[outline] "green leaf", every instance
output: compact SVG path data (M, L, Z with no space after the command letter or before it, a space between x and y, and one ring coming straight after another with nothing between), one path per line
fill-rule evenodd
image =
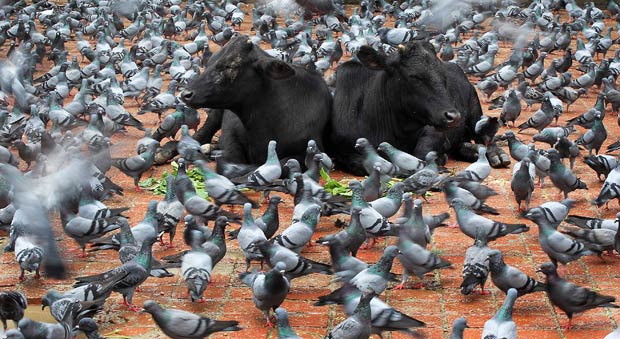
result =
M339 182L331 178L325 170L322 167L320 170L320 174L322 178L325 182L324 189L333 195L338 195L350 197L352 194L351 190L348 187L348 182L345 181Z

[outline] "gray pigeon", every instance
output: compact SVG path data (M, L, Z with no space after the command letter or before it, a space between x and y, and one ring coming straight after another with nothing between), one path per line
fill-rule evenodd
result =
M347 251L351 252L352 256L355 257L361 245L365 242L367 238L365 229L361 226L360 217L361 210L358 206L351 209L351 219L346 229L334 234L324 236L316 240L316 243L327 245L333 241L331 240L337 239Z
M592 202L594 204L599 207L604 204L608 204L609 201L615 198L620 200L620 162L608 175L604 182L598 195Z
M265 273L259 273L255 271L251 273L245 272L239 275L240 280L248 286L252 288L253 297L253 301L256 307L263 312L266 320L266 326L271 327L274 325L270 319L270 309L276 310L286 298L290 288L289 280L283 275L285 266L283 262L278 262L273 268Z
M485 180L489 176L491 169L491 167L486 156L486 147L480 146L478 149L478 157L477 161L471 164L463 170L455 175L458 178L463 178L469 180L481 182Z
M350 255L339 239L333 237L329 239L322 239L320 243L328 246L331 259L332 268L339 281L348 282L355 276L363 270L367 269L369 265L363 261Z
M500 120L503 125L507 126L508 122L512 122L513 128L515 120L517 120L520 115L522 107L521 108L521 103L516 90L512 89L508 92L508 96L504 102L500 115Z
M543 284L530 277L518 269L505 263L501 251L497 250L491 250L488 254L490 272L492 281L494 285L505 293L507 293L509 289L515 289L519 296L534 292L546 290L546 286Z
M614 331L605 336L603 339L620 339L620 327L617 327Z
M518 210L521 211L522 202L525 201L525 210L528 210L534 188L535 165L531 164L531 160L526 157L515 165L511 181L511 191L512 189L516 201L518 205Z
M397 257L403 267L403 273L401 283L393 288L396 289L402 289L404 288L410 274L415 274L421 281L425 274L436 269L446 268L451 267L451 263L443 260L436 255L408 239L404 236L399 236L398 247L401 253ZM422 282L421 283L413 288L426 284Z
M192 302L199 302L203 301L203 294L211 280L211 273L213 266L211 257L202 247L200 241L200 231L192 231L192 249L183 255L180 273L181 272L188 290Z
M143 242L139 253L133 259L114 269L97 275L82 277L77 277L75 287L97 281L104 281L110 279L117 279L121 276L125 276L114 285L113 290L123 295L123 303L131 310L137 311L141 309L131 303L135 289L149 277L152 261L152 245L156 242L156 238L152 237Z
M399 234L406 237L417 244L424 248L427 247L431 240L431 233L430 229L424 220L422 213L422 202L420 199L416 199L413 203L413 207L406 221L400 224Z
M433 151L426 154L425 161L426 165L404 180L406 186L405 191L409 191L418 196L424 196L428 190L429 190L435 185L440 182L439 169L436 161L438 157L437 153Z
M383 181L388 181L390 177L396 174L398 170L394 164L380 156L374 148L366 138L360 138L356 140L355 149L360 152L363 156L363 162L362 164L367 173L370 174L377 163L379 164L380 172Z
M504 302L493 318L492 318L485 322L482 333L481 338L515 339L517 339L517 328L512 316L514 304L517 298L517 291L514 289L509 289L506 295Z
M492 220L477 214L466 205L464 204L462 200L457 198L451 201L451 206L454 208L458 225L462 232L473 239L476 237L476 229L482 227L486 232L488 241L492 241L509 234L517 234L529 231L529 227L524 224L511 224L499 222Z
M150 314L157 325L166 335L173 339L202 339L207 337L213 333L223 331L236 331L241 330L237 321L221 321L215 320L186 311L173 309L165 309L152 300L146 300L143 306L144 311Z
M563 233L567 234L583 243L587 246L592 248L596 248L602 251L607 251L611 254L614 248L614 239L617 231L606 229L583 229L577 226L563 225L560 231Z
M28 307L28 303L26 298L24 294L20 292L16 291L4 291L0 293L0 320L3 326L3 330L6 331L7 329L7 320L12 320L15 324L16 328L18 323L24 316L24 310Z
M258 208L258 204L247 197L241 192L236 187L229 179L211 170L203 160L198 160L193 163L200 169L201 174L203 175L205 188L210 198L214 200L217 205L222 205L226 204L235 205L242 205L246 203L251 203L253 208Z
M99 329L97 324L91 317L87 317L79 320L79 321L75 329L84 333L87 339L105 339L98 333Z
M424 322L420 321L400 312L381 300L380 298L375 296L370 302L372 333L381 336L383 331L398 331L418 338L419 333L414 332L415 328L427 326ZM319 301L314 304L314 306L322 306L332 304L342 304L347 315L352 315L357 307L359 303L362 292L358 289L350 284L345 283L342 287L338 288L328 295L318 297Z
M20 331L16 329L11 329L5 333L6 339L26 339ZM86 338L89 339L91 338Z
M466 318L462 317L461 317L454 320L450 337L450 339L463 339L464 331L467 328L469 328Z
M24 318L19 322L18 327L23 336L28 339L69 339L73 338L72 328L64 322L58 323L53 323L39 322L28 318Z
M497 215L498 213L496 209L486 204L484 200L477 198L474 194L467 190L458 186L457 183L451 180L447 180L443 185L442 189L445 195L446 202L449 204L454 200L458 199L465 206L473 210L477 213L487 213Z
M368 204L385 218L389 218L396 214L400 208L402 203L402 198L404 186L403 182L397 182L390 188L385 196L372 201Z
M134 186L136 191L140 192L143 190L138 185L139 182L143 174L151 168L154 162L155 153L159 145L151 142L146 151L138 155L128 158L112 158L112 165L128 176L133 178Z
M561 222L567 217L569 212L571 208L573 208L576 202L574 199L565 199L559 202L553 201L546 202L538 206L544 213L546 221L549 222L554 229L557 229Z
M549 175L553 184L564 194L564 199L568 198L568 193L578 189L587 189L587 185L578 178L576 176L572 171L563 164L562 164L559 153L554 149L550 149L547 153L547 157L550 161Z
M266 185L270 184L280 177L282 173L282 169L276 151L276 141L271 140L268 145L267 157L266 162L255 170L248 176L247 180L249 185L260 186Z
M569 330L571 326L573 314L582 312L599 307L603 307L620 308L619 306L613 303L617 298L599 294L589 289L577 285L567 281L558 275L557 268L553 263L545 262L541 266L539 271L546 275L547 294L552 304L560 308L567 316L569 320L565 329Z
M43 248L35 243L34 237L22 235L19 235L15 241L15 257L20 267L20 274L19 281L25 281L25 272L35 272L35 279L40 279L40 273L41 263L44 256L44 252Z
M184 206L178 199L175 193L175 178L171 175L166 175L166 193L164 199L158 202L156 207L157 225L157 233L162 235L160 239L162 245L164 244L163 239L163 234L168 233L170 238L170 242L167 246L172 248L177 226L184 212Z
M618 165L618 160L615 156L609 155L599 155L593 156L585 156L583 159L586 164L596 172L598 177L599 181L603 181L602 176L607 177L612 170Z
M382 293L387 287L390 272L394 260L400 253L398 247L394 246L387 246L378 262L363 270L351 279L350 283L365 293L372 292L378 295Z
M332 273L330 266L306 258L284 247L266 240L260 240L252 244L251 248L256 247L258 248L270 266L274 267L278 262L282 262L284 264L285 276L290 281L295 278L314 273L318 273L331 275Z
M376 238L387 234L392 230L392 224L384 217L367 203L362 196L362 188L360 182L354 179L349 182L349 187L352 191L352 199L351 208L360 208L360 221L367 234L372 240L374 244Z
M278 336L279 339L303 339L298 336L290 326L289 322L288 313L283 307L279 307L274 310L277 322Z
M378 161L373 167L369 175L366 179L362 181L362 187L363 197L365 201L370 202L379 198L382 194L382 187L381 172L381 167Z
M532 115L527 121L523 123L518 126L520 132L527 129L532 128L536 129L540 132L552 122L555 116L555 112L551 104L549 97L545 96L543 100L541 108Z
M592 151L594 150L598 156L601 147L607 138L607 132L605 126L603 122L603 118L600 113L597 114L592 127L588 130L578 139L574 142L578 145L581 145L589 151L589 155L592 156Z
M242 225L237 235L237 241L245 257L246 265L246 271L248 271L250 266L251 261L259 260L262 264L263 256L258 248L250 245L262 240L267 240L262 230L258 228L253 218L251 211L251 204L247 202L244 206L244 216Z
M320 217L320 208L315 205L307 209L303 214L300 221L294 223L288 227L279 235L274 238L274 241L280 245L289 249L299 254L306 245L310 242L315 230Z
M390 162L397 167L398 171L394 175L399 176L407 177L424 167L425 163L424 161L410 154L400 150L396 148L387 142L383 142L379 145L378 150L386 154Z
M618 225L615 219L602 219L582 216L574 215L569 215L565 220L566 222L580 227L584 229L607 229L615 231L618 229Z
M375 294L371 292L361 294L360 301L352 315L334 327L327 335L324 339L369 339L372 332L371 323L371 312L370 301L374 298Z
M462 273L463 281L460 286L462 295L467 295L471 293L476 286L480 285L481 289L480 295L485 294L484 288L489 272L489 253L491 250L488 246L486 233L483 228L478 228L476 231L476 238L473 245L466 250Z
M582 256L595 254L582 243L576 240L572 240L565 235L557 231L547 220L543 209L536 207L529 210L524 217L536 223L539 227L539 243L543 250L548 256L555 266L559 262L565 265L571 261L577 260Z

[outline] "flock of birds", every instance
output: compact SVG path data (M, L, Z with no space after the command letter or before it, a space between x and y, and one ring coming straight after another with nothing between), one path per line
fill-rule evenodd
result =
M118 250L119 267L96 275L75 277L74 289L47 292L40 300L58 323L44 323L23 317L30 297L18 291L0 292L0 321L14 320L16 328L6 332L7 339L71 339L81 330L89 339L101 338L94 318L112 292L120 293L129 310L148 312L164 334L174 339L203 338L215 332L242 330L237 321L219 321L179 309L167 309L151 299L140 307L132 303L134 292L147 278L183 275L191 301L201 301L216 266L227 254L226 236L235 238L248 266L238 278L252 290L254 304L264 315L267 326L276 326L280 338L299 338L289 324L287 311L279 306L286 300L294 279L311 274L330 274L342 287L319 299L315 305L342 304L348 318L327 331L326 339L366 338L394 330L421 338L425 323L393 308L379 298L391 282L399 279L391 272L395 259L404 270L396 289L405 288L411 274L420 280L413 288L435 284L424 280L425 274L454 265L428 249L435 229L446 225L449 214L423 215L423 203L429 191L441 191L456 217L456 226L474 242L465 254L461 292L466 296L479 287L482 295L487 279L507 295L504 304L484 325L482 339L518 338L511 311L519 296L544 290L552 303L567 314L569 329L573 314L599 307L620 308L614 298L563 279L563 266L584 256L620 251L619 212L615 219L599 219L569 214L576 201L567 197L571 192L588 187L571 169L580 158L605 182L592 204L601 207L620 197L620 163L616 156L598 153L606 143L608 152L620 150L620 142L609 143L605 123L608 104L617 115L620 95L614 80L620 73L620 48L607 60L607 52L620 41L610 35L620 20L620 7L612 0L605 9L564 0L535 0L525 9L509 0L469 2L437 1L378 2L363 0L348 17L342 3L322 0L257 4L252 8L251 41L270 46L269 55L326 73L345 53L353 55L365 44L388 53L412 39L430 39L442 61L455 62L473 79L498 113L483 117L476 125L477 133L484 134L487 145L479 145L478 160L454 175L437 164L434 151L421 160L386 143L374 146L361 137L354 146L365 158L366 180L350 180L351 199L331 194L321 184L321 173L334 169L329 157L310 139L304 164L289 159L282 167L275 140L269 143L266 163L239 179L221 175L230 164L218 162L214 171L200 144L189 135L200 123L200 112L183 104L176 96L209 60L212 45L224 45L246 22L246 4L232 0L221 2L190 0L73 0L63 5L45 0L28 3L23 0L0 6L0 44L8 47L7 57L0 66L0 224L10 233L6 251L13 251L24 281L28 272L66 279L67 272L52 229L57 214L65 234L76 242L81 251ZM523 217L537 224L539 245L551 261L539 265L546 279L543 283L504 262L502 252L489 246L499 238L530 231L526 223L508 224L486 216L499 213L484 201L498 193L483 182L492 174L485 146L504 140L515 163L510 186ZM104 202L124 191L107 176L112 166L133 179L136 191L141 177L153 168L162 139L177 137L178 175L166 177L166 198L151 201L143 219L131 228L124 209L108 207ZM280 230L279 195L270 195L264 213L256 218L251 211L260 205L245 195L245 189L293 195L292 221ZM184 219L183 239L190 249L158 260L152 256L152 245L169 233L171 246L179 223ZM122 140L129 127L145 131L132 158L112 158L111 138ZM386 236L398 237L376 263L367 263L356 257L359 250ZM564 199L530 207L537 177L541 187L548 176ZM597 86L596 106L559 126L559 119L580 96L587 95ZM315 231L323 216L349 214L343 229L315 240ZM511 129L522 113L523 104L541 107L516 128L537 130L530 144L521 142ZM314 261L301 254L313 241L329 248L331 264ZM137 114L156 113L161 121L154 133L125 108L136 103L140 107ZM202 175L209 200L198 194L187 172L192 165ZM463 338L467 319L457 318L450 339ZM502 43L512 49L507 60L499 64L495 61ZM227 205L243 205L242 217L222 207ZM225 232L230 222L242 224L238 231ZM269 269L249 271L254 261ZM619 329L604 338L620 338ZM555 52L560 58L544 63ZM490 99L500 87L505 92ZM580 127L581 137L571 137ZM508 131L497 134L502 124ZM549 149L535 148L545 142ZM75 50L66 44L75 40Z

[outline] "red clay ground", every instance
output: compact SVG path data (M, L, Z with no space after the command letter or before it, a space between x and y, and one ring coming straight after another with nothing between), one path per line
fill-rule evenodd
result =
M423 289L387 290L382 298L395 308L427 323L427 327L419 331L433 339L448 338L453 320L465 315L471 328L465 331L465 338L479 338L484 322L492 316L503 301L504 293L488 285L491 295L460 295L461 271L465 249L474 242L457 229L441 228L435 232L432 247L444 258L452 262L455 269L440 270L425 279L438 281L441 287L431 290ZM148 278L133 300L140 306L146 299L153 299L167 307L179 308L203 314L218 319L234 319L240 321L243 331L214 334L211 338L277 338L277 331L265 328L262 313L255 308L251 299L251 290L243 285L236 276L244 270L243 254L239 251L236 241L228 241L228 255L218 264L213 273L214 280L205 293L206 303L191 303L181 276L163 279ZM550 338L602 338L614 328L620 319L618 311L596 309L575 317L571 331L561 330L567 319L563 313L551 305L544 293L535 293L518 299L513 315L521 338L545 339ZM488 200L488 204L498 209L501 214L497 219L508 222L525 222L533 227L529 233L508 236L491 244L492 248L501 249L508 263L541 280L543 276L534 272L539 265L548 260L537 241L537 227L532 223L520 218L510 189L511 169L494 170L486 182L501 194ZM318 296L328 293L339 286L324 275L313 275L294 280L288 298L281 306L289 310L291 325L300 336L306 338L323 338L329 329L346 318L340 306L312 307ZM22 290L35 305L48 288L63 290L70 288L72 277L100 272L118 266L116 251L90 253L87 258L80 259L71 254L65 256L70 270L69 279L62 281L46 279L18 282L19 270L12 252L0 255L0 288ZM110 337L156 339L165 337L154 324L149 315L131 312L119 305L122 299L119 294L113 294L99 319L102 333ZM567 279L609 295L620 296L620 288L615 279L620 277L619 261L618 257L605 257L605 261L595 257L586 257L568 265L566 272ZM608 218L613 218L618 210L617 203L612 201L610 210L594 208L590 202L598 193L601 186L593 172L579 159L574 170L590 189L569 194L579 202L572 212L576 214ZM149 192L137 193L132 190L132 181L113 168L109 173L114 181L126 188L125 197L116 197L107 203L111 206L129 206L132 226L141 219L150 200L163 198ZM128 135L113 137L113 157L133 156L135 141L142 136L140 131L130 129ZM580 99L560 119L561 123L584 112L593 106L597 90L592 90L587 98ZM535 190L532 206L558 199L557 191L548 180L544 188ZM442 194L436 193L429 197L424 207L425 212L439 213L449 210ZM388 239L369 250L362 250L359 255L361 259L374 263L379 257L385 245L393 243L396 239ZM322 262L330 262L326 248L316 246L305 250L303 255ZM616 140L620 131L609 109L605 120L609 136L606 145ZM315 234L316 238L336 231L333 218L322 218ZM291 197L286 197L281 207L281 228L288 226L293 205ZM174 249L165 249L156 245L153 252L156 257L172 254L183 249L182 236L177 236ZM78 247L57 228L57 233L65 250L73 250ZM158 127L155 115L139 117L147 127ZM450 161L446 167L457 170L464 168L466 163ZM159 177L163 171L170 170L170 166L162 166L155 169L152 175ZM496 62L502 62L507 58L508 52L504 46ZM485 113L496 117L500 110L488 111L488 105L483 103ZM385 338L406 338L402 333L387 334ZM525 121L531 113L523 112L517 123ZM127 109L134 113L137 109L128 99ZM531 134L517 135L524 141L531 141ZM401 273L400 265L396 261L393 271ZM341 173L335 173L336 178L352 178ZM547 62L561 55L553 53ZM546 146L538 143L537 148Z

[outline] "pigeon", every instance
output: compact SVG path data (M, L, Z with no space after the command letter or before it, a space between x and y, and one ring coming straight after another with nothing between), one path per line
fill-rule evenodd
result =
M582 216L574 215L568 215L565 220L566 222L580 227L584 229L607 229L615 231L618 229L618 226L615 219L602 219Z
M274 311L277 322L278 336L279 339L303 339L298 336L290 326L288 315L287 311L281 307L277 307Z
M117 168L126 175L133 178L134 186L136 191L141 192L142 190L138 185L142 175L152 167L156 150L159 145L154 143L151 143L145 152L129 158L116 158L112 159L112 165Z
M339 281L348 282L355 276L363 270L367 269L369 265L363 261L350 255L340 239L333 237L329 239L323 239L320 243L329 247L332 268Z
M463 188L459 187L457 183L453 181L449 180L443 184L443 192L445 193L445 197L446 201L450 204L454 199L458 199L466 206L470 208L479 213L488 213L496 215L498 214L497 210L492 207L487 205L483 200L479 199L473 194L469 191Z
M609 155L602 155L600 154L595 156L584 156L583 160L586 164L596 172L599 181L603 181L602 176L606 178L609 174L619 163L617 158L613 156Z
M349 187L352 192L352 201L351 208L360 207L360 221L367 234L374 242L374 238L380 236L388 234L390 231L392 226L387 220L387 219L374 209L363 199L361 183L356 180L351 180L349 183Z
M151 252L152 246L156 241L156 236L145 240L142 244L139 253L133 259L114 269L98 275L83 277L77 277L75 287L95 281L111 279L118 279L119 276L125 276L114 285L113 290L123 294L123 304L133 311L139 311L140 308L132 304L133 295L137 287L141 284L149 277L152 260L152 254Z
M371 323L371 311L370 302L376 295L372 292L364 292L361 296L358 304L355 310L351 316L335 326L325 337L325 339L369 339L372 332Z
M546 285L530 277L518 269L505 263L501 251L497 250L492 250L488 252L489 265L492 281L494 285L505 293L508 293L508 289L515 289L518 297L529 293L546 290Z
M289 249L298 254L299 254L306 245L310 242L315 230L320 217L320 208L317 206L312 206L303 213L300 221L294 223L288 227L279 235L274 238L274 241L280 245Z
M379 163L380 173L382 177L381 181L385 182L389 180L389 177L395 175L399 170L389 161L381 157L366 138L360 138L356 140L355 149L363 154L363 160L362 164L367 173L370 174L372 171L376 163Z
M463 233L473 239L476 237L476 229L482 227L486 232L488 241L492 241L509 234L517 234L529 231L529 227L524 224L511 224L494 221L485 217L478 215L460 199L456 198L451 201L451 206L454 208L458 225Z
M567 316L569 320L565 329L569 330L572 323L572 318L574 313L580 313L598 307L603 307L620 308L620 306L612 303L617 299L614 297L606 296L572 283L564 279L558 275L557 268L553 263L545 262L541 266L539 271L546 275L547 294L552 304L561 309Z
M284 263L285 276L290 281L295 278L314 273L318 273L331 275L332 273L330 266L306 258L284 247L266 240L260 240L253 243L251 247L257 247L269 264L270 266L274 267L279 262Z
M504 302L493 318L492 318L485 322L482 333L481 338L492 338L513 339L517 339L517 328L512 316L514 304L517 298L517 291L514 289L509 289L506 295Z
M316 243L323 244L325 245L330 243L335 239L337 239L347 251L351 253L353 257L356 257L358 251L361 246L367 239L366 232L361 223L360 218L361 208L357 207L353 207L351 210L351 216L350 221L346 229L334 234L324 236L316 240Z
M423 160L419 159L412 155L396 148L387 142L383 142L379 145L378 150L386 154L390 162L396 166L398 170L395 174L397 176L407 177L411 175L417 171L423 168L425 164Z
M550 161L549 175L553 184L564 194L564 198L568 199L568 193L578 189L587 189L587 185L578 178L577 178L575 174L561 162L559 153L554 149L550 149L547 153L547 157Z
M585 244L589 247L608 251L610 254L614 248L614 238L617 232L618 231L603 228L599 229L584 229L574 226L564 225L561 232L569 235Z
M576 144L585 147L588 151L590 156L592 156L592 151L594 150L598 156L600 148L607 138L607 131L603 122L603 118L600 113L595 116L593 126L583 134L580 138L575 141Z
M540 132L552 122L555 116L555 112L551 104L549 97L544 97L541 108L532 115L527 121L523 123L518 126L520 132L527 129L532 128L536 129Z
M237 321L221 321L215 320L186 311L174 309L165 309L155 302L151 300L146 300L143 306L144 311L150 314L157 325L166 335L173 339L202 339L207 337L213 333L223 331L236 331L241 330Z
M571 261L578 260L581 256L595 254L582 243L576 240L571 239L557 231L546 219L544 211L540 207L536 207L529 210L524 217L536 223L539 227L539 243L543 250L548 256L555 266L559 262L565 265Z
M376 162L373 167L369 175L366 179L362 181L362 187L363 197L365 201L369 202L377 199L381 197L382 193L382 189L381 174L381 167L379 162Z
M203 160L196 160L194 163L200 171L204 178L205 188L210 198L212 198L218 206L226 204L235 205L242 205L246 203L251 203L253 208L258 208L258 204L247 197L241 192L236 187L229 179L215 172L209 168Z
M11 329L5 333L6 339L26 339L22 333L17 329ZM89 338L88 338L86 339L91 339Z
M418 338L419 333L414 331L415 328L427 326L424 322L405 315L384 302L379 297L375 297L370 301L372 333L380 335L385 331L398 331ZM352 315L359 303L362 292L351 284L345 283L342 287L338 288L328 295L318 297L319 301L314 304L314 306L320 306L332 304L343 304L346 315Z
M12 320L15 324L15 328L24 315L24 310L28 307L28 303L26 298L24 294L20 292L16 291L4 291L0 293L0 320L3 326L3 331L7 331L7 320Z
M75 329L84 333L87 339L105 339L98 333L99 329L97 323L93 319L89 317L84 318L80 319Z
M211 272L213 268L212 258L202 247L200 241L200 231L191 231L192 235L192 249L183 255L181 267L181 272L188 290L192 302L203 302L203 294L211 280Z
M565 199L559 202L551 201L542 204L539 207L544 215L545 220L555 229L557 229L561 222L567 217L569 212L571 208L573 208L576 202L574 199Z
M377 295L381 294L387 287L388 277L390 271L394 260L400 253L398 247L394 246L387 246L378 262L363 270L351 279L350 283L359 289L364 293L372 292Z
M247 179L249 185L260 186L266 185L270 184L280 177L282 173L282 169L276 151L276 141L271 140L268 145L267 159L265 163L260 166L249 175Z
M454 320L450 337L450 339L463 339L464 330L467 328L470 328L467 323L467 322L466 318L462 317L461 317Z
M612 199L616 198L620 200L620 186L619 188L620 180L620 162L608 175L604 182L598 195L598 196L591 202L599 207L607 203Z
M397 257L403 268L401 283L393 288L396 289L404 289L407 281L410 274L414 274L422 281L425 274L434 270L435 269L447 268L451 267L451 263L440 258L435 254L429 251L408 239L405 235L400 235L398 242L398 248L400 253Z
M481 294L485 294L484 288L489 272L489 253L491 250L488 246L486 233L483 228L477 228L476 233L476 238L473 245L466 250L462 273L463 281L460 286L462 295L468 295L473 291L476 286L480 285L481 289Z
M91 219L82 217L69 212L61 210L61 218L64 223L63 228L64 232L76 241L82 250L80 257L85 257L85 248L87 243L91 240L101 237L107 233L120 228L117 217Z
M241 273L239 278L243 283L252 288L253 297L253 301L256 307L263 312L266 320L266 326L271 327L275 326L270 319L270 309L276 310L286 298L290 288L289 280L283 275L285 264L279 261L272 269L264 273L259 273L255 271L251 273L247 272Z
M404 180L406 187L405 191L409 191L412 192L418 196L424 196L428 190L429 190L436 184L440 182L439 171L436 161L438 157L437 153L433 151L426 154L425 159L426 165Z
M370 207L371 207L384 217L389 218L396 214L400 208L402 203L402 198L404 186L403 182L397 182L390 188L385 196L369 202Z
M431 234L430 229L424 221L422 213L422 202L420 199L416 199L413 203L413 207L406 220L399 225L400 227L399 232L401 236L405 236L412 241L424 248L431 242Z
M513 89L508 91L508 96L504 102L500 115L499 121L505 126L507 126L508 122L512 122L514 128L514 123L519 117L521 112L522 106L521 108L521 103L517 95L517 91Z
M521 211L522 202L525 201L525 210L528 210L534 188L535 167L529 158L524 158L514 167L511 183L511 189L513 192L515 200L518 205L518 210Z
M576 158L580 155L579 147L575 143L571 141L566 137L562 136L562 137L556 139L556 142L552 145L558 152L562 159L569 158L570 164L570 169L573 170Z
M614 331L605 336L603 339L619 339L620 337L620 327L617 327ZM612 3L611 1L610 4L612 4ZM614 4L615 4L615 2L613 3Z
M53 323L39 322L28 318L24 318L19 322L18 327L24 338L58 339L69 339L73 338L73 335L71 326L63 322L59 323Z
M15 241L15 257L20 267L20 272L19 281L25 281L25 271L31 272L35 272L35 279L40 279L40 272L41 264L44 255L44 251L42 247L34 243L35 239L29 236L19 235Z
M255 224L251 211L251 204L247 202L244 206L244 216L242 225L237 235L237 240L242 251L245 257L246 265L246 271L248 271L250 266L251 261L259 260L262 264L263 256L259 248L251 245L256 243L258 241L267 240L262 230Z
M487 147L491 143L497 133L499 129L500 125L499 119L496 117L490 117L483 115L476 123L474 129L476 136L480 138L483 146Z
M468 180L476 181L481 182L485 180L489 176L491 169L491 167L486 156L486 147L480 146L478 149L478 160L470 165L462 171L454 175L458 178L464 178Z
M166 175L166 191L165 198L157 203L156 212L157 221L158 225L157 229L157 233L162 235L160 239L162 245L163 243L163 234L169 233L170 241L168 245L169 248L173 246L173 241L176 231L177 226L185 210L184 205L180 202L175 194L175 178L171 175Z
M517 139L512 131L506 131L503 135L498 138L501 140L507 140L508 144L509 152L512 158L520 162L527 154L529 150L527 146Z

